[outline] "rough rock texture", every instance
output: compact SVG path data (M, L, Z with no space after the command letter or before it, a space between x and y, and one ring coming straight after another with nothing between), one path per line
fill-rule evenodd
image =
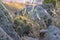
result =
M50 40L60 40L60 29L53 25L51 25L48 27L49 31L48 29L49 33L48 31L50 38Z
M33 38L31 37L25 36L21 38L23 39L21 40L38 40L38 38Z
M0 40L13 40L4 30L0 27Z
M56 11L53 5L54 4L48 3L50 4L43 4L42 7L52 16L56 15Z
M10 37L14 40L20 40L20 38L18 34L17 34L13 28L12 22L6 17L9 17L5 15L4 11L0 10L0 26ZM7 14L7 13L6 12L6 14Z

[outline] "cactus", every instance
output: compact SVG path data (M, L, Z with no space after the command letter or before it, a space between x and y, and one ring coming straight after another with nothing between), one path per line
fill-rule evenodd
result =
M40 31L40 27L37 23L30 21L32 20L28 20L30 19L25 16L24 16L17 18L18 17L15 18L14 23L16 25L15 29L17 33L21 36L30 34L32 32L33 35L35 36L38 31L39 29ZM23 19L23 17L24 17L24 18Z

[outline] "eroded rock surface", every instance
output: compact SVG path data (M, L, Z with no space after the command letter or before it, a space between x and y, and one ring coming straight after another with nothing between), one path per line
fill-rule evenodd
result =
M13 40L4 30L0 27L0 40Z
M5 15L4 11L0 10L0 26L10 37L14 40L20 40L20 38L18 34L17 34L13 28L12 22L6 17L9 17ZM6 14L7 14L7 13L6 12Z

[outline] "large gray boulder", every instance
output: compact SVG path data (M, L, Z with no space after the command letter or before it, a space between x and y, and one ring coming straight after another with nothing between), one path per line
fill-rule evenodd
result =
M50 40L60 40L60 29L54 25L50 25L48 28L48 32L50 37Z

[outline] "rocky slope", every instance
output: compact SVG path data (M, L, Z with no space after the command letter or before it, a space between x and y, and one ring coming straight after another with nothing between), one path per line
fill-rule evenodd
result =
M56 26L54 23L55 21L54 22L54 17L56 17L55 10L53 6L49 4L45 5L47 4L43 5L38 5L34 6L30 5L26 5L26 8L22 9L24 10L19 10L19 13L18 11L17 13L18 9L17 10L15 13L15 11L13 12L14 11L10 10L11 13L12 11L15 16L14 15L14 18L12 14L13 20L11 20L11 18L6 10L2 7L1 8L2 4L0 7L0 40L56 40L54 39L59 40L60 40L60 29L57 27ZM10 6L11 6L11 5L10 4ZM46 7L47 7L47 8L46 9ZM18 14L18 15L17 16L17 14ZM12 23L12 21L13 21L13 22Z

